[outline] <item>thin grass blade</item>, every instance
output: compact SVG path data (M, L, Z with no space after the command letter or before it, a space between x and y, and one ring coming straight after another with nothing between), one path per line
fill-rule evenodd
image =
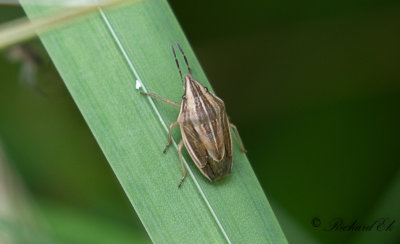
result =
M167 125L176 120L179 111L174 107L142 97L136 88L136 81L149 91L157 93L163 97L178 101L182 94L181 83L170 48L171 44L179 42L188 57L194 76L206 86L210 85L167 2L163 0L154 0L133 4L117 10L104 11L100 9L99 13L81 22L41 35L41 39L77 105L151 238L154 242L175 243L287 243L265 195L245 155L240 152L238 144L234 144L234 166L232 175L217 183L210 183L200 174L187 155L185 156L190 174L180 189L176 188L181 175L178 154L173 149L163 155L162 151L167 140ZM28 16L34 16L47 10L41 6L27 6L23 4ZM179 139L179 134L174 134L175 139Z

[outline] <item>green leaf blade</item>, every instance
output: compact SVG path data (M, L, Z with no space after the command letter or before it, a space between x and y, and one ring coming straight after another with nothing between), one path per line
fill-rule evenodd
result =
M147 89L169 99L180 101L182 90L180 79L171 52L170 45L179 41L188 57L194 76L204 85L210 87L207 79L167 3L160 0L134 4L115 10L105 11L105 16L98 14L78 23L41 36L43 42L57 68L126 193L148 232L154 242L180 243L191 242L200 243L223 242L286 243L285 238L257 179L245 155L238 150L238 144L234 143L234 166L232 174L219 182L211 183L204 178L186 154L185 158L193 175L189 174L181 189L176 188L181 175L178 154L172 146L164 155L162 150L167 140L167 131L160 119L167 125L176 120L179 112L176 108L154 101L156 109L135 88L135 80L139 78ZM44 10L38 7L26 6L27 15L33 15ZM132 64L133 70L125 58L124 53Z

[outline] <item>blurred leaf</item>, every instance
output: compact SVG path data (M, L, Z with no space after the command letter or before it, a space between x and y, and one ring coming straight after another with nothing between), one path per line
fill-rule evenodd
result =
M364 221L367 225L371 225L376 222L371 231L359 232L354 236L354 243L397 243L400 239L400 230L399 226L400 216L400 212L397 211L400 205L400 171L397 171L391 181L386 188L386 191L383 191L381 197L377 199L376 203L374 208L372 208L371 213Z
M72 243L101 244L112 243L116 244L139 243L150 243L148 236L140 230L130 228L123 224L117 223L98 216L74 209L69 209L61 207L47 201L39 201L39 214L41 214L51 228L51 233L55 240L59 243L71 244Z
M11 166L7 156L3 149L3 145L0 139L0 243L12 244L13 243L33 243L31 244L40 243L54 243L50 238L41 224L35 217L35 214L32 208L30 198L18 175Z
M274 211L282 226L284 226L283 230L286 237L289 243L304 244L314 244L321 243L315 237L312 233L311 233L305 228L291 215L286 212L277 202L273 201L270 199L271 204L273 207L275 211Z

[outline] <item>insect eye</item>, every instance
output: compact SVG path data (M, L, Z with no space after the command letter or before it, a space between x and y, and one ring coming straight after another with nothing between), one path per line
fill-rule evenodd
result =
M184 96L183 94L182 99L185 100L186 98L185 94Z
M204 87L207 93L209 91L207 87Z

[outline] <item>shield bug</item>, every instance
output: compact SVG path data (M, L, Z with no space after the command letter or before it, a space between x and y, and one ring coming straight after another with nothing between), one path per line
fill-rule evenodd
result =
M178 145L178 150L182 171L182 177L178 187L180 187L186 176L186 171L184 165L182 154L182 147L185 146L192 159L202 174L211 181L218 180L231 172L233 161L233 153L231 132L230 129L233 129L239 142L241 151L246 152L238 132L236 126L229 122L225 107L224 102L193 78L191 70L186 57L178 42L177 45L184 58L189 73L183 77L173 45L171 47L182 82L184 93L181 104L161 97L154 93L149 93L141 92L141 94L153 97L180 108L180 112L177 121L170 124L169 129L168 142L163 152L165 153L168 148L172 144L171 129L179 124L182 138Z

